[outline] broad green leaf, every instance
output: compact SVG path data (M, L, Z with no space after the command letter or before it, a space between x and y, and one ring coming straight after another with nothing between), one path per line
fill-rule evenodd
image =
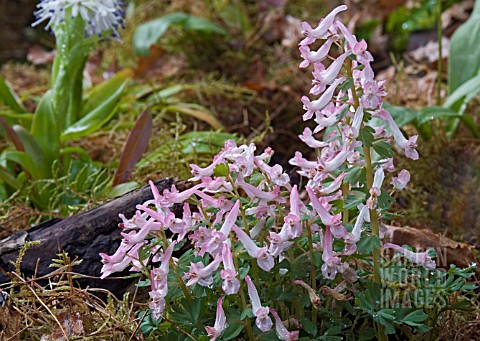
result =
M110 198L115 198L126 194L127 193L132 191L140 187L140 186L139 182L131 181L114 186L111 190L107 192L107 196Z
M47 163L51 164L54 160L58 158L60 146L60 134L58 126L58 122L53 109L53 94L51 91L47 91L37 107L33 120L31 128L31 134L41 147L45 155Z
M175 25L185 30L199 31L207 33L225 34L225 31L220 27L208 19L194 16L183 12L175 12L164 16L145 23L140 25L136 30L133 37L133 41L134 49L137 55L145 56L149 56L150 54L149 50L151 46L157 43L159 39L163 36L170 26Z
M465 97L468 96L470 99L477 95L480 91L480 72L477 73L471 78L467 80L463 83L456 87L454 91L450 93L445 102L443 106L446 108L451 108L458 109L462 113L465 109L468 103L467 101L459 102L461 100Z
M31 156L25 152L13 151L5 151L3 155L5 159L14 162L18 164L35 179L42 179L41 173L35 164Z
M480 39L480 1L477 0L473 11L468 20L455 31L450 41L448 65L448 86L449 94L452 94L469 80L477 74L480 68Z
M374 129L369 126L365 126L361 128L359 132L358 140L363 142L366 147L372 147L374 139Z
M127 81L133 78L133 73L131 69L126 69L119 72L115 75L109 79L99 84L89 91L86 98L82 111L82 117L83 117L110 99L115 92Z
M381 141L373 144L373 148L376 153L382 158L391 158L393 155L393 149L392 145L386 142L382 141Z
M25 153L30 156L34 165L36 169L35 173L36 173L38 177L35 177L31 170L32 169L27 169L32 176L34 176L34 179L43 179L50 178L51 172L51 164L47 158L45 153L42 147L30 133L22 127L18 125L14 125L13 129L18 135L21 140L23 145L25 149Z
M61 140L65 140L79 138L87 135L98 130L112 118L116 112L119 101L124 89L129 82L129 79L125 79L121 85L111 94L112 95L77 122L65 130L61 136Z
M168 106L163 109L168 112L179 113L188 115L201 120L205 122L211 126L215 130L223 130L224 128L218 119L209 111L204 107L200 105L189 103L179 103L177 104Z
M0 180L1 180L6 184L17 190L21 189L22 185L22 184L18 182L14 175L5 168L6 167L0 166Z
M418 111L417 118L417 124L420 125L436 119L439 119L449 117L456 117L460 116L459 113L458 113L451 109L443 107L431 106L433 107L426 107Z
M0 103L3 103L9 107L13 110L18 113L24 113L27 111L26 110L22 103L14 91L8 83L4 78L0 76Z

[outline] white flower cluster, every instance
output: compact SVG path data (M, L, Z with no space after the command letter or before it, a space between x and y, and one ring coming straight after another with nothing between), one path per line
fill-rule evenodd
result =
M119 38L118 30L124 27L125 8L126 4L120 0L44 0L36 6L40 9L35 12L36 20L31 26L36 26L44 21L48 21L45 29L50 29L54 32L57 25L64 23L67 16L74 18L80 15L85 23L85 32L86 36L96 35L101 36L104 32L111 31L111 38Z

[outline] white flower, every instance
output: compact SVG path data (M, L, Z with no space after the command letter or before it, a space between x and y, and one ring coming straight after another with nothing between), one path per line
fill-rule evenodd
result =
M36 20L31 26L36 26L44 21L48 21L45 29L51 29L55 32L56 26L65 22L68 17L74 18L80 15L85 23L85 32L86 36L98 35L100 36L105 32L111 32L111 38L119 38L118 30L124 27L124 23L125 11L124 12L125 3L120 0L44 0L36 6L40 9L35 12Z

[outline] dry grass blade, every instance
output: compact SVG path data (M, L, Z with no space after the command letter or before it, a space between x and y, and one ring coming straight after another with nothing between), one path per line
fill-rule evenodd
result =
M125 182L131 174L135 165L140 159L147 147L152 133L152 116L150 111L147 110L142 113L129 135L125 144L119 164L113 182L113 186L120 184Z

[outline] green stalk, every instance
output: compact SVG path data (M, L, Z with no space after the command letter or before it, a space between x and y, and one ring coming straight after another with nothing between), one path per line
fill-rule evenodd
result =
M250 318L246 315L245 322L248 337L251 341L255 340L252 327ZM243 288L242 284L239 290L241 302L241 305L245 311L247 308L247 306L245 294ZM237 255L234 251L233 253L233 259L235 268L237 272L237 277L239 281L241 281L239 268Z
M310 251L310 255L311 275L311 285L312 289L316 291L317 290L316 277L316 269L313 256L314 252L313 243L312 233L310 227L310 226L307 222L306 227L306 228L308 236L308 243ZM312 305L312 322L315 326L317 321L318 310L314 307Z
M363 149L366 167L366 173L367 187L368 189L372 188L374 175L373 172L373 166L371 156L371 148L363 146ZM373 249L374 277L374 282L381 284L380 269L380 251L377 247ZM379 222L377 210L373 209L369 210L370 216L370 222L373 235L379 238ZM386 335L384 326L374 321L375 332L378 340L383 341L388 340ZM354 84L352 84L351 89L354 102L354 109L357 110L360 105ZM350 78L353 73L351 60L347 65L347 73Z

